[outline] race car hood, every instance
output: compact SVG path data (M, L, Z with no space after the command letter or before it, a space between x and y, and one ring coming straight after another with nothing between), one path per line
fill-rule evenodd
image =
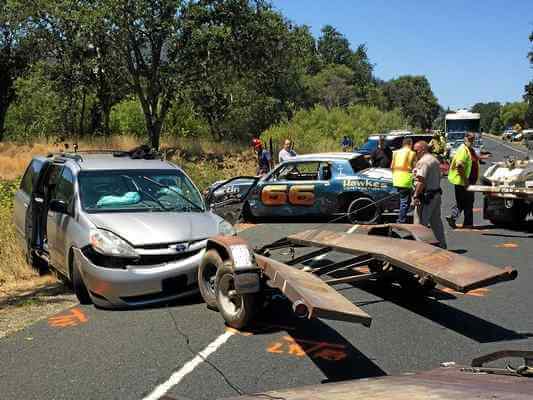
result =
M369 168L355 174L355 177L361 178L362 177L369 179L374 179L383 181L392 182L392 170L388 168Z
M150 245L164 243L172 243L204 239L218 234L218 226L222 219L214 214L207 212L145 212L141 213L112 213L92 214L89 218L97 227L114 233L135 246Z

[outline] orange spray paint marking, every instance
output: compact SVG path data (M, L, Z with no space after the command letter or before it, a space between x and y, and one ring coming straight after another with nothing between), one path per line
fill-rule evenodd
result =
M501 243L503 244L498 244L494 246L498 248L514 249L519 248L519 245L515 243Z
M87 316L78 308L74 308L69 310L67 314L62 314L51 317L48 320L48 325L54 327L59 328L63 328L67 327L76 326L87 322L88 320Z
M465 293L457 292L452 289L448 288L442 288L441 291L455 295L464 295L476 297L484 297L488 294L490 290L486 288L480 288L469 291Z
M329 361L339 361L347 358L347 354L345 350L346 346L334 343L326 342L320 342L295 338L288 336L284 336L281 341L271 343L267 349L268 352L278 354L284 354L298 357L302 357L306 355L312 358L320 358Z

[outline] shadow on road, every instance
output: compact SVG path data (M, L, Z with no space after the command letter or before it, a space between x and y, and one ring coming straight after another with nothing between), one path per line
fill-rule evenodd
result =
M513 331L471 314L438 301L440 297L434 298L409 295L405 290L395 286L391 286L387 287L376 285L371 282L368 282L357 285L353 285L385 300L389 301L438 324L444 327L480 343L488 343L504 341L519 340L533 337L533 333L527 332L519 332ZM432 291L436 294L439 291Z
M297 318L290 309L290 304L287 300L275 299L262 312L255 326L248 330L257 335L279 332L287 332L287 336L279 344L295 354L308 357L322 372L327 378L322 383L380 376L387 374L369 358L355 347L334 329L320 320L316 319L310 320Z

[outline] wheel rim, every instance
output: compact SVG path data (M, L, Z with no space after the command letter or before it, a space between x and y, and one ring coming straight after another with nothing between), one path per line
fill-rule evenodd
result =
M216 292L216 273L217 269L215 265L211 264L207 264L204 268L202 275L202 278L204 282L204 286L210 294L214 296Z
M348 218L351 223L370 223L375 222L378 216L378 211L374 201L368 198L360 198L353 200L348 209Z
M234 279L231 274L224 274L221 278L218 284L217 291L218 289L218 299L220 306L228 316L234 317L239 314L243 306L242 301L242 297L236 294L235 290Z

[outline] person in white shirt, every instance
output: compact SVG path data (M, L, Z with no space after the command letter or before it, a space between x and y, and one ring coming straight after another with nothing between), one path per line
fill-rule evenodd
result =
M286 139L283 147L280 151L278 157L279 163L281 163L288 160L293 157L297 155L295 151L291 149L291 141L288 139Z

